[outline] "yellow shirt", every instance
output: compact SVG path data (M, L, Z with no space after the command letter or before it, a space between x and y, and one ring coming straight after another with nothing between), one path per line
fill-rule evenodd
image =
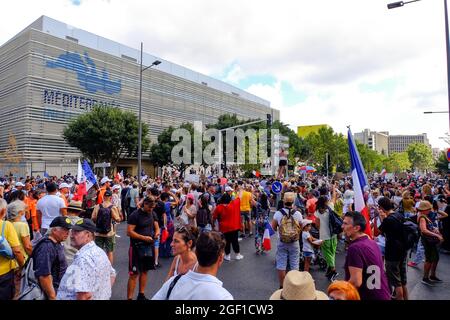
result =
M23 240L24 237L30 236L30 232L28 224L25 222L13 222L14 227L17 233L18 238L20 243L21 249L22 252L25 258L25 262L28 258L28 256L24 249Z
M20 246L20 243L15 229L12 223L8 221L4 221L0 220L0 235L3 225L3 223L7 223L6 224L4 231L4 235L8 242L11 247L15 247ZM2 256L0 256L0 276L5 274L17 268L19 266L18 265L15 259L9 259Z
M251 201L252 195L251 193L247 191L243 191L242 194L240 204L240 211L250 211L251 209Z

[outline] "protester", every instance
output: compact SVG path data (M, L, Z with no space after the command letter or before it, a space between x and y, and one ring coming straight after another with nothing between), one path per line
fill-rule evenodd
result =
M198 264L197 258L193 249L195 248L198 235L199 235L199 229L195 227L186 226L180 226L175 231L171 245L175 258L174 258L169 270L166 281L173 276L177 276L179 274L186 274L189 270L196 271Z
M0 199L0 236L7 241L12 250L13 256L8 257L0 254L0 300L11 300L16 295L15 276L15 271L17 267L22 268L25 263L25 258L21 247L21 243L14 227L13 223L3 220L7 212L7 203L4 199Z
M226 242L225 249L225 253L224 260L229 261L231 260L231 245L235 254L235 259L240 260L245 257L240 253L240 247L238 239L238 233L241 227L240 204L240 198L231 201L231 198L226 192L220 199L219 203L216 208L213 214L213 220L219 220L219 229L224 235Z
M71 200L67 208L67 216L66 216L70 221L72 225L75 225L78 221L82 219L80 216L84 211L82 207L82 203L81 201L77 201ZM72 264L75 255L78 251L78 249L72 246L70 235L63 243L64 249L64 253L68 267Z
M49 300L55 300L57 291L61 280L67 268L67 264L64 253L64 249L62 245L69 235L69 232L72 227L70 219L62 216L57 216L49 225L50 228L48 234L43 237L35 246L32 253L33 261L33 268L35 276L38 280L40 286Z
M337 235L332 233L330 227L330 220L329 216L331 212L333 204L329 203L326 196L320 196L317 201L316 206L317 210L315 213L316 221L316 225L319 230L319 239L323 241L321 248L324 257L327 263L327 268L326 277L330 280L328 281L333 281L338 275L335 266L335 258L337 246Z
M112 222L120 222L120 215L119 210L112 202L112 194L111 190L106 190L103 195L103 200L102 204L96 205L92 213L92 221L96 222L97 230L95 233L95 243L101 248L105 251L111 264L113 264L113 256L115 245L115 230Z
M397 300L408 300L407 279L407 249L404 237L403 228L404 216L399 212L394 212L393 208L393 204L390 199L383 197L378 200L378 204L381 216L387 218L382 218L382 222L379 228L386 238L385 253L385 267L390 286L394 288L395 298Z
M138 276L139 276L139 291L137 300L148 300L144 294L147 282L147 276L148 270L155 269L154 252L154 241L160 237L160 231L156 214L153 212L156 202L154 197L148 197L144 199L142 207L131 214L128 220L127 236L130 236L129 261L129 274L127 294L128 300L132 300Z
M279 283L281 288L283 287L283 283L287 268L287 262L289 261L290 270L299 270L299 265L300 251L299 242L301 227L300 228L303 218L300 212L292 210L295 199L295 193L291 192L285 192L283 199L284 208L276 212L273 217L272 224L273 231L279 231L279 240L277 245L276 262L276 268L278 272Z
M45 234L50 226L50 224L56 217L60 216L64 216L66 213L66 206L64 202L60 197L56 196L57 190L57 184L51 182L46 185L47 195L43 196L37 203L37 213L40 218L41 222L41 228L40 232L43 236Z
M439 260L439 252L437 246L439 243L443 242L443 238L438 229L434 226L432 222L428 216L432 209L432 205L427 201L421 201L417 209L419 213L418 218L419 227L421 234L421 240L425 250L425 257L424 272L423 276L422 283L428 285L432 285L436 282L441 282L443 281L436 276L436 271Z
M330 284L327 290L328 295L330 300L361 300L360 296L357 289L349 282L340 280L339 281L335 281Z
M222 287L222 282L216 278L217 273L220 267L223 262L225 242L222 234L214 231L205 233L201 233L197 241L195 252L198 260L198 266L196 271L189 270L185 275L181 274L172 277L164 283L160 290L153 296L152 300L233 300L232 296L226 289ZM173 289L170 292L169 286Z
M109 300L111 297L111 289L115 279L116 273L104 251L96 245L94 241L96 228L94 222L89 219L81 219L74 224L71 231L71 243L78 251L74 258L73 262L67 269L61 281L57 295L57 300Z
M389 300L391 296L388 286L388 282L384 271L384 267L380 251L376 243L367 236L364 232L366 225L366 219L362 214L356 211L352 211L345 214L343 224L343 230L345 234L351 241L348 247L345 263L345 280L349 282L357 288L362 300Z

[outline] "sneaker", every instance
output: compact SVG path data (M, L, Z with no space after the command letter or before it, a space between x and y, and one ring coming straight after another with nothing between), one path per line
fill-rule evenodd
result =
M150 299L146 298L144 294L138 294L136 301L137 300L148 300Z
M430 280L433 282L442 282L444 281L434 276L430 276L429 279Z
M412 261L410 261L406 264L410 267L418 267L418 264Z
M331 273L329 277L328 278L330 282L334 282L339 274L339 273L335 271L336 272Z
M423 278L421 282L422 283L426 285L433 286L433 282L428 278Z
M116 233L115 237L120 238L121 236L117 234Z
M226 255L224 256L224 260L229 261L231 260L231 257L229 253L228 255Z
M158 263L156 264L155 265L156 268L160 268L163 266L159 263Z
M244 239L240 237L239 237L238 240L238 242L240 242Z
M241 239L245 238L245 234L242 234L238 237Z
M236 260L240 260L244 258L244 256L239 253L239 255L238 253L235 257Z

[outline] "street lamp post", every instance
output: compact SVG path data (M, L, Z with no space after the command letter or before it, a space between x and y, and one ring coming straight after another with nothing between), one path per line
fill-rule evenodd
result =
M141 187L141 182L142 160L142 124L141 120L142 116L142 82L143 72L148 69L161 63L161 61L157 60L154 61L151 65L144 68L143 67L143 44L141 41L140 62L140 79L139 102L139 113L138 120L139 124L138 137L138 177L139 191Z
M449 32L448 19L447 4L447 0L444 0L444 4L445 24L446 48L447 62L447 88L448 102L448 106L449 112L450 110L450 45ZM400 1L392 3L391 3L387 5L388 9L392 9L396 8L401 7L405 4L406 4L419 1L421 0L414 0L410 1L405 1L407 2ZM449 133L450 131L450 112L449 113Z

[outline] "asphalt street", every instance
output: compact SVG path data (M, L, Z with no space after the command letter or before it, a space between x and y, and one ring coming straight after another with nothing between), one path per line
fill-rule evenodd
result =
M272 250L262 255L256 255L254 247L254 238L247 238L240 241L241 252L244 256L243 260L234 260L234 253L230 262L225 261L219 270L218 277L223 283L224 287L238 300L267 300L279 286L275 268L276 234L272 238ZM441 254L437 275L445 281L430 288L420 282L422 275L423 264L416 268L408 268L408 287L411 300L439 300L450 299L450 273L444 272L450 268L450 255ZM129 239L126 235L126 223L122 223L116 228L121 238L116 238L116 245L114 267L117 273L117 277L113 289L112 300L126 300L128 273L128 255ZM150 299L159 289L164 282L173 258L160 258L161 268L149 271L149 276L145 294ZM323 271L319 270L319 266L312 266L311 273L315 281L316 289L326 292L329 282L325 277ZM336 260L337 270L339 274L338 279L344 279L344 271L345 251L342 245L339 245ZM135 298L138 293L136 288Z

